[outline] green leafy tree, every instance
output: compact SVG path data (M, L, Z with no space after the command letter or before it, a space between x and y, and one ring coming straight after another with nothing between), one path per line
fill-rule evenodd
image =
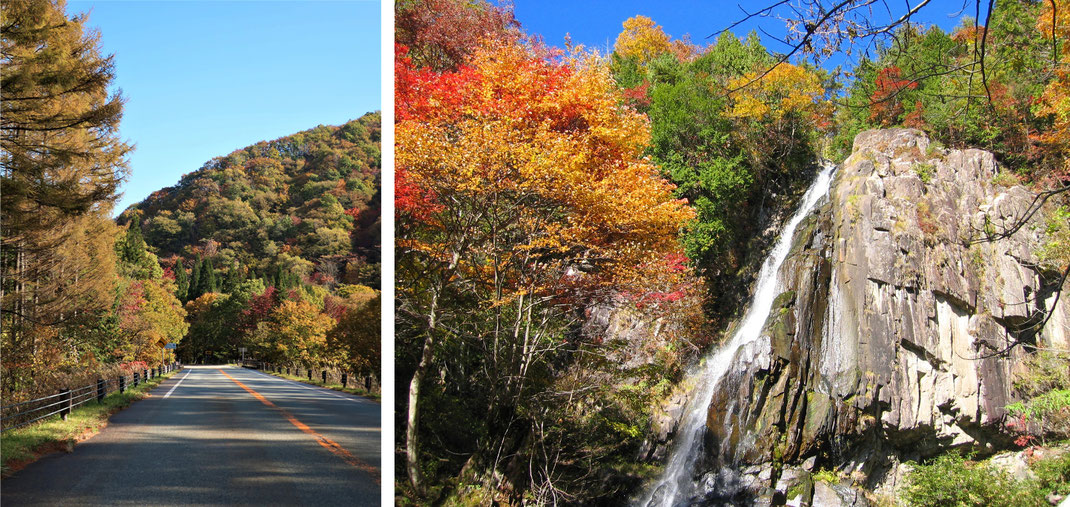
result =
M233 318L230 314L229 295L211 292L201 295L185 304L189 326L187 338L180 343L177 352L184 361L201 363L221 362L234 357L234 350L227 340L234 334L231 325Z
M676 197L687 199L698 215L681 233L686 255L707 279L711 315L731 315L742 296L735 291L742 261L758 245L754 242L756 218L770 193L791 194L799 181L809 178L816 157L817 121L824 109L820 76L807 68L785 64L764 75L758 74L776 61L753 32L743 40L726 31L711 45L691 59L681 59L665 51L642 66L635 57L614 52L610 69L619 85L632 88L626 91L647 115L651 125L651 141L647 152L676 186Z

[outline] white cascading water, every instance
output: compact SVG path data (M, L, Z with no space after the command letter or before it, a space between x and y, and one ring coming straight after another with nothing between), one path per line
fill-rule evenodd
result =
M754 294L742 322L731 339L705 359L704 365L696 374L696 391L692 395L679 424L676 439L666 467L658 481L641 498L639 505L650 507L689 504L696 493L697 486L692 478L696 464L703 453L702 443L709 406L719 383L729 369L738 350L755 343L759 338L781 284L777 275L790 250L797 227L829 191L835 165L826 161L814 181L806 192L798 209L785 225L772 250L762 264Z

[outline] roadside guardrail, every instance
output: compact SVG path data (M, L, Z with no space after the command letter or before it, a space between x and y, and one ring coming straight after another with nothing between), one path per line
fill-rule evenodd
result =
M371 375L360 377L353 375L346 371L327 368L312 368L252 360L245 360L240 366L246 368L297 376L305 375L309 381L316 379L325 384L329 382L336 382L344 388L351 386L355 388L363 387L368 392L376 392L381 388Z
M123 375L108 379L100 378L94 383L78 387L65 389L55 394L12 404L0 406L0 432L26 426L58 414L66 421L73 408L96 399L101 404L107 394L113 392L124 392L127 387L137 387L139 383L182 368L182 363L174 362L159 367L135 371L130 375Z

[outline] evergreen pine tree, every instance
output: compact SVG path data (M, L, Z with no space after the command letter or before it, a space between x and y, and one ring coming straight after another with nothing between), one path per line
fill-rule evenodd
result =
M201 280L202 276L201 274L203 261L199 255L194 261L187 296L187 300L193 300L197 298L202 294L201 289Z
M127 232L121 248L121 260L133 266L141 264L144 259L147 248L141 232L140 216L135 215L128 225Z
M218 292L218 287L213 264L210 258L204 260L204 264L202 268L201 278L202 282L202 294L209 293Z
M274 278L274 286L280 291L286 290L285 283L285 272L282 266L278 265Z
M177 287L175 295L178 299L184 303L188 300L187 297L189 290L190 282L185 270L185 267L180 259L175 265L174 270L176 285Z

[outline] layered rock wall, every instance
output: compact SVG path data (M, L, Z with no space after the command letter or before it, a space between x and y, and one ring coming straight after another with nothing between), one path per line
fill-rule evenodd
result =
M765 327L766 358L740 358L739 369L724 380L709 409L709 436L720 462L772 471L753 474L772 488L791 464L840 469L872 487L892 485L898 462L926 457L959 445L988 450L1008 445L1008 433L1000 431L1006 405L1014 401L1013 376L1030 350L1024 346L1067 347L1070 298L1065 287L1057 305L1058 274L1041 267L1036 253L1043 241L1045 212L1035 214L1011 235L1001 235L1023 219L1036 197L1025 187L997 185L999 168L992 154L978 150L944 151L914 129L867 131L856 137L853 153L839 169L827 204L801 228L781 274L782 292ZM1039 333L1036 328L1050 312L1051 317Z

